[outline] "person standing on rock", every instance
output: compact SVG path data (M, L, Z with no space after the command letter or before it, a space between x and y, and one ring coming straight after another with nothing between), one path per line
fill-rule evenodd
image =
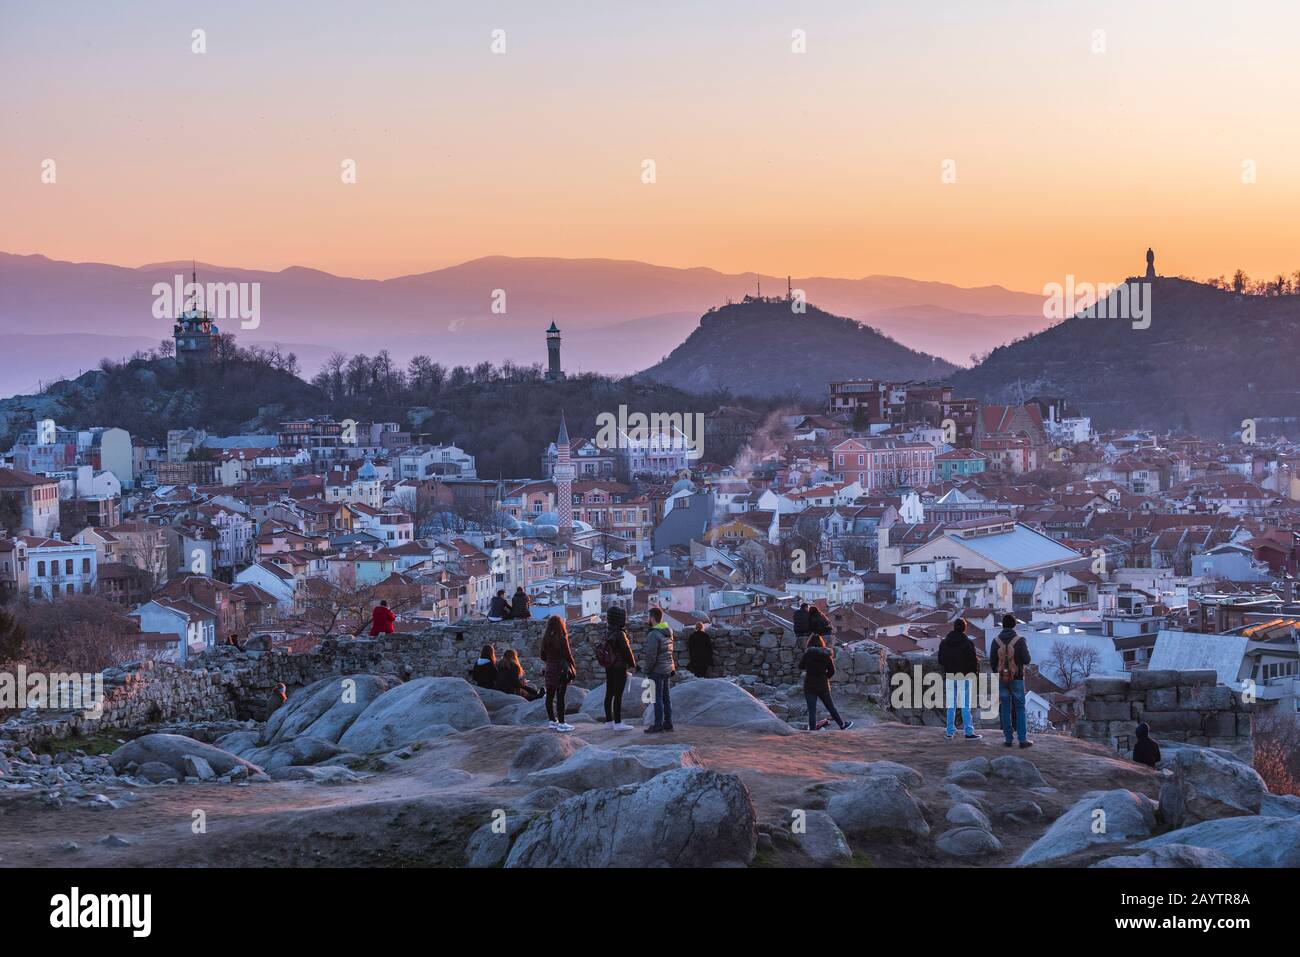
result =
M818 700L822 703L841 730L849 730L853 725L852 721L845 722L837 711L830 693L830 680L835 672L833 655L821 636L814 634L808 639L805 651L799 663L800 670L804 671L804 690L808 713L808 731L820 730L828 725L828 721L817 722L816 717Z
M645 733L673 732L670 692L670 680L675 671L674 648L674 637L671 629L663 619L663 610L658 607L651 607L648 613L651 623L646 635L643 653L643 671L653 683L653 723L645 729Z
M703 622L697 622L693 631L688 638L689 670L698 677L707 678L714 663L713 654L713 641Z
M546 708L551 729L563 732L573 731L573 726L564 721L566 716L565 701L567 686L576 676L576 663L573 656L564 619L553 614L547 620L546 628L542 639L540 656L545 665Z
M939 665L944 674L947 719L946 728L946 738L950 740L955 737L955 717L960 698L963 715L965 739L978 739L982 737L974 728L971 699L973 691L972 685L979 670L978 657L973 643L966 633L967 624L963 618L957 618L952 625L952 629L940 643L937 656Z
M503 652L498 662L495 684L495 690L517 695L531 702L541 697L544 692L527 684L523 667L516 650L509 649Z
M530 618L529 608L531 604L531 599L521 586L517 586L516 591L512 597L511 604L511 618L526 620Z
M1005 747L1013 747L1013 719L1015 736L1019 739L1020 749L1031 747L1033 742L1027 740L1027 721L1025 707L1024 669L1031 661L1026 641L1016 631L1016 617L1011 614L1005 614L1002 621L1003 628L994 641L989 651L989 659L999 679L999 714Z
M369 636L373 638L382 633L391 634L395 631L394 625L396 617L388 606L388 601L385 599L372 609L372 622Z
M1159 746L1150 736L1149 724L1142 722L1136 726L1136 741L1134 745L1132 757L1134 761L1155 768L1161 760L1161 752Z
M480 655L471 671L471 677L477 687L488 689L496 689L497 662L495 650L493 644L486 644L482 647Z
M596 651L597 663L605 669L604 720L616 730L631 730L631 726L622 722L621 713L622 698L626 687L628 672L636 669L637 665L626 630L626 611L618 606L611 606L607 613L607 633Z

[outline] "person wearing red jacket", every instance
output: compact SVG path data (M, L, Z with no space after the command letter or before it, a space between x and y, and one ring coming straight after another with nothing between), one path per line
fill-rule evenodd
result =
M375 637L382 633L394 634L395 615L388 606L387 600L381 600L380 604L372 609L372 625L369 633L370 637Z

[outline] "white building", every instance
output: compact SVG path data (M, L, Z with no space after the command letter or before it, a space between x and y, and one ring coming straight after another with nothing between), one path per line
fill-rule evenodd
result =
M62 540L56 534L55 538L22 537L27 548L28 588L30 597L34 599L51 599L75 593L94 593L97 581L98 562L95 545Z

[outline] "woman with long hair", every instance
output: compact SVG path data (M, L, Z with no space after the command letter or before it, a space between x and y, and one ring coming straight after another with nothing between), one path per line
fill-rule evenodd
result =
M572 731L574 727L565 722L565 698L568 684L576 678L576 665L573 656L564 619L554 615L548 618L541 644L540 656L545 666L546 707L550 729L565 732Z
M471 679L479 688L496 689L497 661L494 645L490 644L484 644L476 662L471 672Z
M817 701L822 703L841 730L847 730L853 726L853 722L842 720L830 696L830 679L835 671L833 655L821 635L813 634L808 639L805 652L798 667L805 672L804 688L808 714L808 730L821 730L828 722L816 722Z
M524 670L516 650L508 649L502 653L497 665L495 689L510 694L515 694L529 701L535 701L543 692L528 685L524 677Z

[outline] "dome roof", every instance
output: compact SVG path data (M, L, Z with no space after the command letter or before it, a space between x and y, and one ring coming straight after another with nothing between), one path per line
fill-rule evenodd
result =
M378 471L368 457L363 464L358 470L358 478L364 480L371 480L378 477Z

